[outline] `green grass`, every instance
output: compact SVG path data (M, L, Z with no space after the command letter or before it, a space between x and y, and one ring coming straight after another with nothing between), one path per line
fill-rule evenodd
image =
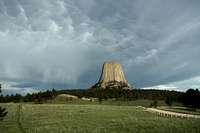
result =
M105 105L97 105L65 104L20 104L11 104L0 104L2 106L6 107L8 111L8 114L4 120L0 122L0 133L73 133L77 132L84 133L90 132L88 133L128 133L126 132L135 133L172 133L176 132L181 133L200 133L200 120L163 117L157 115L153 113L147 112L143 109L135 106L127 106Z
M153 101L153 100L142 99L129 101L122 101L111 99L107 99L109 100L104 100L100 103L103 105L115 105L130 106L140 106L149 107L150 105ZM98 100L92 101L85 101L80 99L74 100L70 100L72 101L68 100L68 102L66 99L65 101L61 100L53 99L55 100L51 100L47 101L47 103L56 104L73 104L86 105L90 104L88 105L94 105L99 104ZM158 106L167 106L164 100L158 100L157 103L158 101ZM175 102L172 104L175 106L182 106L182 104Z

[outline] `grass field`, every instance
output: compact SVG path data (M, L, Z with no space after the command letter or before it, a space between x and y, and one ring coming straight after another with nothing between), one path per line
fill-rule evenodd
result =
M200 133L200 120L163 117L157 115L153 113L147 112L142 108L138 108L137 106L128 106L106 105L92 105L70 104L19 104L9 103L7 104L0 104L2 106L6 107L9 112L4 121L0 121L0 133L72 133L76 132L85 133L89 132L90 133L128 133L126 132L135 133L175 133L173 132L182 133Z
M150 104L154 101L152 100L143 99L128 101L122 101L118 100L108 99L109 100L104 100L100 103L103 105L115 105L120 106L118 105L133 106L139 106L150 107ZM98 100L92 102L90 101L86 101L78 99L77 100L73 100L69 101L71 100L66 101L65 99L65 101L57 100L51 100L46 103L57 104L74 104L89 105L87 104L92 105L94 105L99 104ZM164 100L157 100L158 107L159 106L167 106L167 105ZM182 106L182 104L181 103L173 102L173 106Z

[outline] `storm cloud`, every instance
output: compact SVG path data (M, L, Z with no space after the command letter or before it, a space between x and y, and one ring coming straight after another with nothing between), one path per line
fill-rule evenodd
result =
M181 88L192 86L198 87L200 84L199 80L200 74L200 64L199 60L200 56L200 0L170 0L166 1L160 0L81 0L9 0L0 0L0 80L3 85L3 89L8 92L32 92L49 88L57 88L61 89L72 88L87 88L91 86L98 80L101 70L101 66L104 61L111 60L119 61L123 66L127 80L133 85L139 88L155 86L163 86Z

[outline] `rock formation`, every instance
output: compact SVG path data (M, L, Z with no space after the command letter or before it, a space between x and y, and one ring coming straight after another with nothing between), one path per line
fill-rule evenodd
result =
M126 80L123 72L122 67L119 63L112 61L108 61L110 62L105 62L103 65L101 76L98 83L93 86L94 88L97 87L103 88L106 89L104 88L117 89L130 89L131 87Z

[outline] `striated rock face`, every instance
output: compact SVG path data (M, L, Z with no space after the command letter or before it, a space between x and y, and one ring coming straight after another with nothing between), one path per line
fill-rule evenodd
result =
M126 80L123 72L122 67L119 63L112 61L108 61L110 62L105 62L103 65L101 76L98 83L93 87L109 88L115 88L130 89L131 87Z

